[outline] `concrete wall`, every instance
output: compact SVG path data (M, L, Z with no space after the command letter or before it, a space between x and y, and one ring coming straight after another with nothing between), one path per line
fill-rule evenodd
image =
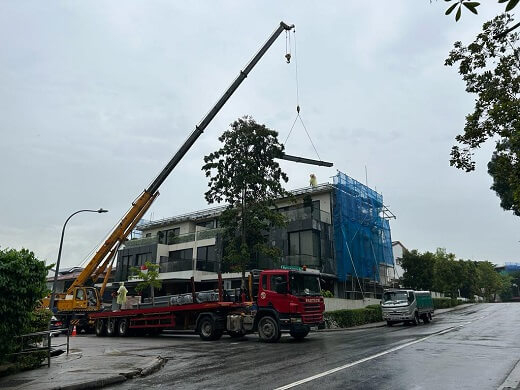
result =
M336 298L324 298L325 308L326 312L330 311L350 309L356 309L363 308L369 305L380 305L380 299L368 298L363 299L365 300L355 300Z

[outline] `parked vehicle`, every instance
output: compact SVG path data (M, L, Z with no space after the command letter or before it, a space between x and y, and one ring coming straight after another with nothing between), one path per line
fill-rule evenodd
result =
M249 301L242 300L245 293L223 291L220 282L218 292L192 293L192 297L186 296L172 296L167 299L168 305L91 313L89 317L95 321L96 336L127 336L138 333L157 333L165 329L176 330L194 330L202 340L217 340L226 332L232 337L238 337L257 331L261 342L275 342L279 340L283 331L288 331L293 338L302 339L306 337L311 329L316 328L323 322L324 302L319 285L319 273L303 270L265 270L253 272L250 278ZM218 297L218 301L212 301L215 293Z
M425 324L431 322L434 311L433 302L431 292L427 291L418 291L403 289L393 289L384 291L381 303L383 320L387 321L387 325L391 326L396 323L401 322L406 322L418 325L421 318Z

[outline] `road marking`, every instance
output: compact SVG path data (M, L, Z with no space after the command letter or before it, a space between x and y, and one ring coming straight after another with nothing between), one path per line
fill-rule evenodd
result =
M399 350L426 340L436 336L444 334L471 323L473 321L469 321L452 327L447 328L443 330L410 342L405 343L381 352L356 361L331 369L315 375L286 385L273 390L284 390L289 389L314 380L337 372L377 358Z

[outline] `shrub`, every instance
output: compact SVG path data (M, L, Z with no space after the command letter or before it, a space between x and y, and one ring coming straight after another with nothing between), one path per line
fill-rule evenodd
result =
M342 328L350 327L370 323L382 321L381 307L378 305L370 305L361 309L352 309L332 311L324 313L325 322L329 324L329 327L336 326Z
M25 249L19 251L12 249L0 250L0 312L2 316L0 323L0 362L5 361L8 354L15 352L18 346L15 336L36 331L42 329L42 324L50 313L34 311L38 303L47 292L46 279L48 268L43 261L38 260L33 253Z
M328 298L333 298L334 296L334 295L331 291L327 290L322 290L321 292L323 297Z
M454 307L458 305L466 303L455 298L433 298L433 301L434 309L441 309Z

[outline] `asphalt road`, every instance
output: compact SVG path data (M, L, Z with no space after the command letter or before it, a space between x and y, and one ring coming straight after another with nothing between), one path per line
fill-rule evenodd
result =
M516 384L520 377L514 369L520 358L520 340L518 329L520 317L520 304L486 304L474 305L438 316L429 325L383 327L367 329L313 333L305 340L299 342L284 336L278 344L266 344L258 342L256 336L251 335L241 340L235 340L225 336L217 342L201 342L197 336L167 335L149 341L145 338L124 339L124 344L169 358L167 364L158 372L148 377L131 380L110 389L167 389L171 388L194 389L242 389L246 388L267 389L498 389L506 379Z

